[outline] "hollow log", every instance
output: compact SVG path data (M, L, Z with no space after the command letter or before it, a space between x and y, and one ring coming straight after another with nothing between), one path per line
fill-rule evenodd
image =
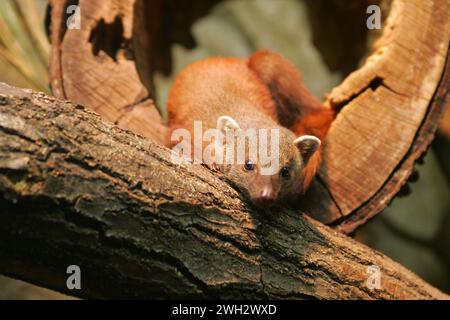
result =
M339 112L324 144L324 160L318 175L304 199L299 209L314 218L348 234L385 208L407 182L415 162L427 149L433 137L447 97L449 83L448 72L444 75L446 60L448 55L450 22L450 3L446 0L393 0L383 29L364 64L350 75L328 95L324 103ZM176 6L170 6L167 1L109 0L80 0L82 30L65 30L67 1L51 1L52 75L52 89L56 96L83 104L97 112L104 118L160 143L164 140L165 130L153 99L152 73L156 70L169 71L171 62L168 48L171 41L192 47L193 41L187 30L190 24L209 10L216 1L179 1ZM336 6L343 8L348 2L334 1ZM354 5L368 3L354 1ZM352 29L349 21L345 28Z
M83 298L296 298L321 299L449 299L445 295L385 256L302 214L280 207L268 212L257 212L242 199L240 194L207 168L200 165L173 165L169 149L103 120L96 114L77 104L0 84L0 273ZM77 264L82 270L82 289L71 291L66 288L66 267ZM371 276L370 265L380 270L380 285L375 287L368 285Z

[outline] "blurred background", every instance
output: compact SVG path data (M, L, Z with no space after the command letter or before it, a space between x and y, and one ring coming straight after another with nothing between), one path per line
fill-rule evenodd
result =
M367 15L360 5L352 7L352 1L301 0L230 0L216 5L208 15L196 21L190 31L197 45L190 49L177 44L172 45L171 51L173 66L170 74L158 73L154 75L157 103L161 112L165 116L165 101L175 75L186 65L194 61L208 56L219 55L245 57L257 49L264 48L280 52L293 62L302 72L307 85L320 100L349 73L360 65L370 50L371 43L379 34L379 30L366 30L365 23ZM450 127L450 114L447 110L435 140L427 153L417 166L410 182L388 208L354 234L356 239L384 253L411 270L441 290L450 293L450 182ZM45 22L47 0L0 0L0 81L17 86L50 93L49 85L48 64L50 47L45 29ZM69 297L19 281L0 276L0 299L68 299ZM318 10L328 10L332 13L327 21L319 21L314 17ZM380 3L385 18L390 1L362 1L366 3ZM349 29L355 24L347 24L348 18L360 21L361 28Z

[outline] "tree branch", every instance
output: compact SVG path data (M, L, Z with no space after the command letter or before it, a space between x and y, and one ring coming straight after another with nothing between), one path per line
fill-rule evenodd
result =
M449 298L385 256L313 220L286 208L278 208L270 212L257 212L231 187L205 167L193 165L176 166L171 162L169 150L132 133L102 121L99 116L77 105L1 84L0 93L0 273L83 298L298 298L327 299L331 298L442 299ZM74 264L80 266L82 273L82 290L69 292L66 286L66 267ZM366 286L369 265L377 265L381 271L381 288L372 290Z

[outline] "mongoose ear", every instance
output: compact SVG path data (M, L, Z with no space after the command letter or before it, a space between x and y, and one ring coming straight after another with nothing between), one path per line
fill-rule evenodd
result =
M239 125L232 117L226 116L222 116L218 119L217 124L217 130L218 128L221 132L225 134L228 130L240 130L240 126Z
M321 141L317 137L309 135L303 135L294 140L294 144L296 145L299 150L304 161L307 162L310 158L319 148L321 144Z

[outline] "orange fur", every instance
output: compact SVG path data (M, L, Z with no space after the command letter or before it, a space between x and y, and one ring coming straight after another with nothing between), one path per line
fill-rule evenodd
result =
M304 135L313 135L323 141L334 119L335 115L331 109L327 108L308 90L304 84L300 73L294 65L280 54L271 52L267 50L259 50L251 56L248 63L249 67L257 73L260 79L264 82L271 92L272 97L276 104L278 120L279 123L293 131L297 136ZM323 145L320 150L313 155L303 169L302 176L303 178L302 185L303 193L307 189L321 164Z
M178 75L170 92L167 105L169 117L170 132L179 127L187 128L193 135L193 121L202 118L206 127L215 128L218 116L226 114L233 117L237 115L247 115L249 122L253 111L247 106L255 107L276 122L276 107L271 97L271 93L254 71L248 68L245 59L220 57L213 57L198 61L188 66ZM198 108L197 105L206 105L219 102L223 104L221 114L215 114L215 108ZM236 105L240 108L229 108Z
M319 138L323 142L323 141L334 119L334 112L324 107L322 110L315 111L305 115L304 117L297 120L290 128L296 135L305 135L303 134L313 135ZM321 163L323 150L323 143L322 144L319 151L314 154L303 169L303 185L302 187L304 191L308 188L319 168Z
M215 127L218 116L202 109L196 108L196 104L205 105L219 101L223 104L223 114L235 117L235 113L250 122L264 122L266 116L292 131L297 135L313 135L323 140L334 118L333 112L321 104L304 85L300 74L294 65L280 55L266 50L261 50L254 53L249 59L229 58L218 57L201 60L185 68L178 76L170 92L168 103L168 109L171 131L179 127L184 127L192 131L192 124L195 119L206 119L208 127ZM309 160L303 169L299 193L304 193L311 182L321 163L322 147ZM256 106L261 113L256 115L250 111L246 111L246 103ZM237 105L241 107L237 110L229 107Z

